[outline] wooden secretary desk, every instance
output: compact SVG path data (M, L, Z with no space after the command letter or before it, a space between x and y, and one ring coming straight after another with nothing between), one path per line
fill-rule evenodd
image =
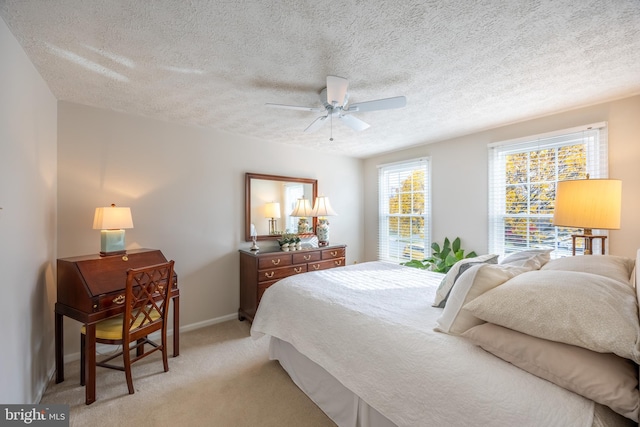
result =
M253 321L262 295L267 288L281 279L301 273L322 270L344 266L346 257L346 245L337 245L287 252L279 250L265 251L256 251L240 250L240 307L238 311L238 317L241 321L247 319Z
M108 256L90 255L57 259L57 301L55 305L55 339L56 383L64 382L63 315L85 324L86 328L85 352L86 394L86 404L92 404L96 398L96 355L95 326L98 321L124 313L124 291L126 286L127 268L138 268L168 262L160 250L146 249L128 250L126 254ZM173 287L171 294L174 309L173 316L173 357L179 356L179 291L177 285L177 277L174 273Z

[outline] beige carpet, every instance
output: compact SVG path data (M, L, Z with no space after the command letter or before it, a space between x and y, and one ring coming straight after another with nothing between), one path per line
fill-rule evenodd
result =
M70 404L70 426L118 426L125 425L148 426L282 426L310 427L335 425L309 398L300 391L277 362L268 360L268 342L266 338L252 340L249 335L250 323L234 320L181 334L181 356L169 358L170 372L163 372L161 356L158 352L133 365L133 380L136 394L128 395L124 372L97 367L97 401L89 406L84 404L85 390L79 384L79 360L65 365L65 381L59 384L50 383L40 403Z

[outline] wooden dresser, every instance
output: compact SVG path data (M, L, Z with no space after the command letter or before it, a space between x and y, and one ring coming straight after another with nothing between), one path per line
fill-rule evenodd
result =
M240 307L238 311L238 317L241 321L246 319L253 320L262 295L267 288L281 279L298 274L344 266L346 262L346 245L336 245L318 248L287 252L281 251L262 251L254 252L240 249Z

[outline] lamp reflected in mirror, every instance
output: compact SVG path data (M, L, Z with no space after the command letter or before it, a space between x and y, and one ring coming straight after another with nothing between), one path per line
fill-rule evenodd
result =
M269 224L269 234L273 235L278 234L277 229L277 219L281 218L280 211L280 203L276 202L270 202L265 205L265 217L268 218Z

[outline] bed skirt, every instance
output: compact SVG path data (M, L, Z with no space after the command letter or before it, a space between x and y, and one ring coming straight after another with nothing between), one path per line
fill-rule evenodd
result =
M324 369L299 352L289 343L274 337L270 337L269 355L271 360L278 360L281 365L298 387L330 418L340 427L396 427L394 424L332 376Z
M343 385L324 369L299 352L290 343L270 336L269 356L271 360L277 360L293 381L326 415L340 427L396 427L394 424L350 390ZM594 410L593 427L627 427L638 426L634 422L616 413L607 407L596 403Z

